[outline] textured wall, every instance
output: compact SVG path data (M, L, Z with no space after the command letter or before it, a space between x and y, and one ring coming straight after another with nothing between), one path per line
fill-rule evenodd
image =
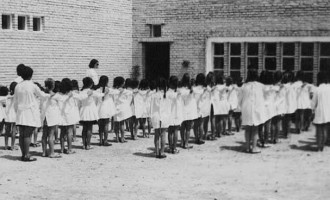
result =
M114 76L121 75L128 76L130 70L132 65L132 0L49 0L45 1L35 0L0 0L0 14L14 14L14 25L12 30L4 30L0 29L0 83L7 84L11 82L16 76L16 67L20 62L33 67L34 71L34 80L43 82L44 78L51 77L57 79L67 77L81 80L84 76L90 60L94 58L98 59L100 63L100 69L97 70L99 75L105 74L109 76L111 81ZM44 29L41 33L32 31L32 16L44 16ZM26 32L17 30L17 15L25 15L29 16L29 28Z
M171 74L181 75L187 71L194 75L200 72L205 72L205 49L207 38L216 37L276 37L280 36L284 37L291 36L330 36L330 1L326 0L296 0L292 1L284 0L179 0L134 0L133 5L133 64L143 65L142 46L138 41L149 36L149 27L145 24L150 20L164 21L163 30L163 38L169 38L174 41L171 45L171 55L170 68ZM191 67L187 69L181 66L182 60L189 60Z

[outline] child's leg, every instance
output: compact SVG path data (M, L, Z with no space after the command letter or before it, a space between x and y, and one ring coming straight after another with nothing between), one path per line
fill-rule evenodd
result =
M266 121L266 122L264 126L264 143L267 144L269 140L270 131L271 127L271 120L270 120Z
M35 128L36 127L22 126L22 129L20 129L20 134L22 134L23 142L24 156L22 160L27 161L34 161L37 159L33 158L35 159L30 158L29 150L31 142L31 137Z
M149 117L147 118L148 130L148 139L150 137L151 131L151 124L152 126L151 122L151 118Z
M230 110L228 116L228 130L229 134L232 134L231 129L232 131L232 126L233 112L234 111Z
M208 138L208 125L210 120L210 116L206 117L203 119L203 140L209 139Z
M20 132L19 139L19 144L22 156L22 161L24 157L25 157L24 144L24 137L23 132L24 128L22 126L18 126L19 132Z
M199 130L200 124L199 119L200 118L194 120L194 125L193 128L194 126L193 130L194 128L195 143L198 144L199 142Z
M317 147L318 151L321 151L321 145L322 147L321 142L322 144L321 138L322 132L322 128L320 124L315 125L316 127L316 135Z
M164 151L165 151L165 144L166 132L165 134L166 130L165 132L166 129L162 128L161 130L160 128L160 135L161 133L160 138L160 146L161 144L160 149L160 155L162 159L165 155L166 158Z
M221 117L219 115L215 115L214 117L215 131L216 137L220 138L221 136L221 126L222 128L221 123Z
M9 123L5 123L5 136L4 134L5 138L5 150L9 149L8 146L8 139L11 135L11 124Z
M59 128L58 124L55 129L55 134L54 132L55 138L55 143L58 143L59 141L58 132Z
M61 149L61 153L64 153L65 149L64 142L65 141L66 129L64 126L61 126L60 129L60 139ZM84 143L84 136L82 137L83 139L83 145Z
M14 122L13 124L12 122L11 127L11 148L12 150L16 150L15 147L16 134L17 128Z
M104 128L105 124L104 121L105 123L104 119L100 119L98 120L99 134L99 145L102 145L103 143L105 131Z
M174 132L172 133L174 133L173 138L173 149L172 153L174 154L179 152L177 149L178 135L179 130L179 126L175 126L174 128Z
M240 114L242 114L238 112L234 112L233 115L235 123L236 131L239 132L240 130L240 125L241 127L240 122Z
M204 140L204 124L205 118L200 118L199 133L199 142L200 144L204 144L206 142L202 141Z
M87 150L91 149L91 144L92 130L93 124L91 122L87 122L87 127L86 125L87 131Z
M76 124L74 124L73 129L73 141L76 141L76 128L77 130Z
M104 136L103 145L108 146L109 146L108 140L109 128L109 123L110 123L109 119L105 119L104 128Z
M257 140L258 130L258 126L252 126L251 134L250 138L251 136L252 144L252 153L256 153L260 152L256 149L257 147Z
M250 146L251 138L250 139L251 131L251 126L246 126L245 129L245 135L246 147L246 151L249 152L251 151L251 144Z
M168 131L168 140L169 150L172 151L173 149L173 136L174 132L173 134L174 131L173 126L169 126Z
M115 139L118 144L119 141L119 136L120 122L114 122L114 128L116 139Z
M226 128L228 117L228 115L224 115L222 116L223 120L222 118L223 122L222 126L223 130L222 128L222 132L224 135L228 135L226 132Z
M73 153L72 148L72 143L73 133L73 129L75 125L70 125L66 127L67 140L68 146L67 154ZM91 138L91 135L90 136Z
M156 157L159 157L160 154L158 153L160 152L159 147L159 143L160 129L155 129L155 134L154 138L155 150Z
M48 137L49 153L49 157L54 157L54 147L55 133L55 129L58 127L54 126L50 126L52 127L47 127L48 131Z
M305 123L304 123L305 121L304 117L305 111L307 109L302 109L300 112L300 130L303 131L304 131L305 127Z
M38 128L35 128L33 134L34 141L33 139L34 142L32 143L36 146L38 142L37 143L38 133Z
M119 129L120 127L121 136L121 140L120 138L121 143L127 142L125 140L124 134L125 136L124 125L124 121L121 121L120 124Z
M180 129L181 143L180 144L182 148L184 148L185 140L185 134L186 126L185 128L186 124L185 126L186 122L184 120L181 124Z
M42 155L43 157L47 156L47 143L48 131L48 127L45 125L44 125L42 137L42 148L43 152Z
M191 130L194 125L194 122L192 120L188 120L187 122L186 120L186 126L185 124L186 131L185 129L185 134L184 138L185 144L184 143L185 148L192 148L192 146L189 146L189 141L191 133Z
M145 126L146 122L146 118L141 118L140 117L139 122L142 127L143 138L144 137L146 137L145 129L146 127Z
M322 151L324 147L327 140L328 129L328 125L326 124L324 124L323 127L323 136L322 147Z
M115 127L114 123L115 125L114 118L115 117L111 117L110 121L111 119L111 127L110 132L113 132L114 130L114 125Z

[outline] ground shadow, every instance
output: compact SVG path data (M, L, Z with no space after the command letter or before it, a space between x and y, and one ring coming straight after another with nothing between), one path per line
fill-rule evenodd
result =
M148 153L136 152L137 153L133 153L133 155L138 156L150 158L155 158L155 153L153 152Z
M5 155L0 157L1 159L5 159L13 161L20 161L21 160L21 156L15 156L9 155Z
M242 153L245 153L246 147L243 145L239 145L241 146L222 146L221 145L220 150L227 150L234 151Z
M290 145L290 148L294 150L309 151L313 152L314 150L314 152L317 151L317 148L310 145L296 146L298 145Z
M298 142L303 144L310 145L316 144L316 142L306 141L299 140Z

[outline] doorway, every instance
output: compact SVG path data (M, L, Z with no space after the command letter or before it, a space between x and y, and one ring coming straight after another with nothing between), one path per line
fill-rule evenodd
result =
M169 78L170 72L170 43L164 42L160 43L145 43L145 58L144 56L145 62L145 74L147 79L151 81L152 80L156 80L161 77L167 79Z

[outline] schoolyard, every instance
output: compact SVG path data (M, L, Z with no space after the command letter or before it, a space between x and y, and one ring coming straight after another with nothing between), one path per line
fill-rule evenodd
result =
M131 140L124 144L114 143L109 147L98 146L98 135L94 134L92 141L94 145L94 149L88 151L81 148L81 138L74 143L75 154L69 155L63 154L62 158L54 159L41 157L41 147L31 148L32 154L39 160L35 162L27 163L20 161L20 150L12 151L4 150L4 137L0 137L0 199L142 199L209 199L213 200L240 199L256 200L299 199L330 199L330 147L326 148L324 152L316 152L314 126L308 131L301 134L294 134L288 139L282 139L279 144L263 149L260 154L250 154L244 153L244 135L242 131L232 136L225 136L215 141L208 141L203 145L196 145L190 150L180 149L180 153L176 155L168 154L166 159L155 159L154 154L153 135L149 138L139 138L135 141ZM56 151L59 151L60 145L55 145ZM78 137L82 129L78 128ZM111 140L115 134L111 133L110 136ZM97 132L96 125L93 132ZM129 138L129 132L125 135Z

